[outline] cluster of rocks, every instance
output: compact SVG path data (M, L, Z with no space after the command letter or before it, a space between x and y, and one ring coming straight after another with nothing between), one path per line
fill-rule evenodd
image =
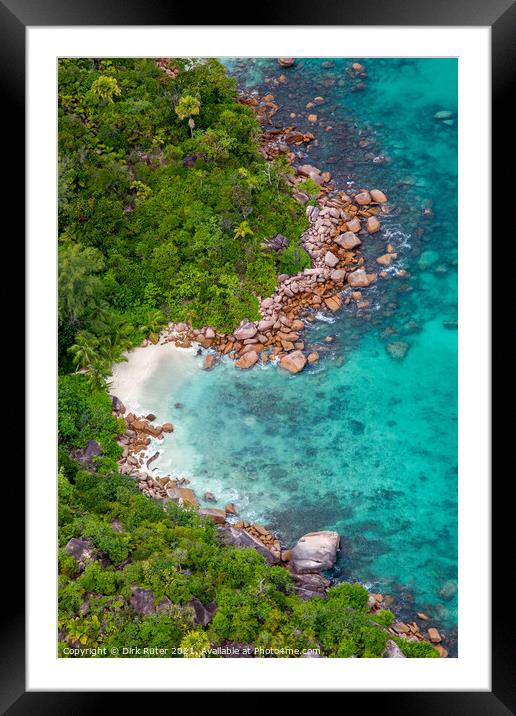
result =
M306 210L310 225L301 237L301 244L311 258L312 266L294 275L280 275L275 293L260 302L260 321L244 321L230 334L217 333L213 328L193 329L185 323L170 324L160 337L163 343L172 341L182 348L196 343L211 351L204 359L203 368L210 369L216 364L218 356L225 355L234 360L236 367L242 370L249 369L259 362L273 361L289 372L296 373L303 370L305 366L318 360L318 353L306 351L302 333L313 309L336 311L353 300L359 310L365 308L370 304L361 292L377 280L377 274L366 270L363 258L358 251L365 237L379 230L380 224L378 217L386 208L387 197L378 189L359 191L353 198L342 192L332 198L326 196L321 199L318 207L309 205ZM299 176L318 176L319 170L308 164L298 168Z
M123 450L122 458L119 460L120 472L123 474L130 474L132 475L140 469L146 467L159 456L159 452L150 457L145 455L152 438L159 440L163 440L165 434L173 432L173 425L167 422L160 425L153 425L152 421L156 417L151 415L137 417L134 413L129 413L124 417L127 427L123 434L117 439Z
M282 551L282 547L278 538L270 532L263 526L257 523L250 523L246 521L240 520L235 523L234 528L238 530L243 530L255 540L257 540L269 551L276 562L282 561L286 562L289 558L289 553L285 550ZM271 561L269 557L267 561Z
M421 631L422 627L415 620L407 624L403 622L396 622L388 628L389 633L399 638L405 639L408 641L431 643L439 654L443 658L448 656L448 650L441 644L442 637L437 628L433 627L426 628L426 638ZM381 603L384 599L383 595L377 594L370 594L371 613L373 613L382 608ZM427 622L429 618L426 614L419 612L416 617L421 621Z

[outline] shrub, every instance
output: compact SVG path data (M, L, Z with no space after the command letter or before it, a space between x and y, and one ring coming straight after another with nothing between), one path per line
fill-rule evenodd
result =
M409 641L402 638L396 638L394 639L407 658L439 658L439 655L437 651L430 643L426 642Z
M311 260L308 254L301 246L291 243L281 254L279 261L279 269L281 273L292 275L296 274L311 266Z
M333 587L328 590L328 596L329 600L344 608L348 607L362 612L367 610L368 600L368 591L360 584L343 583Z
M210 647L210 642L206 634L201 631L193 631L184 636L180 646L181 652L184 658L202 658L206 656L206 652Z
M373 617L374 621L378 624L386 628L392 625L394 621L394 616L390 610L379 610Z

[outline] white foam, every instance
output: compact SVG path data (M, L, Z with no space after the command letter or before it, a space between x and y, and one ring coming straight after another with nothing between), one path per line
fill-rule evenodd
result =
M322 312L318 312L315 314L315 318L320 321L331 324L335 323L335 318L331 316L323 314Z

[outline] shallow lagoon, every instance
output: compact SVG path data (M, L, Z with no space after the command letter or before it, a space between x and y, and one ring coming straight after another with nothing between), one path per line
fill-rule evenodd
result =
M395 267L408 269L409 277L380 280L365 294L372 306L360 312L348 307L336 317L319 314L316 323L305 332L305 341L321 352L321 361L297 376L287 376L272 366L239 373L229 361L211 372L195 371L173 392L166 362L146 381L146 407L177 426L155 466L160 470L188 476L198 495L209 489L221 503L235 501L241 518L257 520L277 530L287 544L307 531L328 528L340 531L343 548L334 572L338 578L356 579L396 598L396 607L411 618L416 610L429 612L454 640L457 609L457 329L457 164L457 66L455 60L361 59L369 75L360 81L345 73L351 60L337 60L334 67L324 69L321 59L303 60L290 70L280 70L274 60L227 61L241 85L273 93L281 109L273 120L313 131L318 140L298 158L332 172L336 186L375 186L384 190L395 210L382 224L399 255ZM324 128L308 124L305 104L319 94L326 102L315 110ZM405 340L410 347L404 360L394 360L386 350L387 342ZM376 235L364 247L371 262L384 251L385 240ZM450 125L433 118L440 109L455 113ZM273 86L263 80L285 74L289 84ZM432 216L423 216L423 209L432 206ZM290 111L305 116L289 120ZM323 342L326 335L335 337L332 344ZM367 85L357 90L358 80Z

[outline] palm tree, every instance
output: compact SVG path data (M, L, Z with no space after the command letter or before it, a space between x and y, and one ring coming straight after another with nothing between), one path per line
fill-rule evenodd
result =
M99 343L96 337L89 333L82 331L77 334L75 344L68 349L70 354L73 356L72 361L76 367L76 371L87 369L98 359L98 353Z
M128 360L122 356L123 351L131 347L132 343L130 337L133 331L133 326L123 317L112 315L109 327L109 331L105 337L102 347L102 352L110 362L118 362Z
M253 235L254 233L250 227L248 221L242 221L234 230L234 238L244 238L248 235Z
M179 100L179 101L175 108L176 113L181 120L188 118L188 125L190 129L191 136L193 136L193 130L195 126L195 123L193 119L193 115L198 115L200 111L200 100L190 95L183 95Z
M110 384L110 381L107 381L110 371L110 365L105 361L98 359L89 367L86 375L86 379L91 389L95 391L104 388Z
M158 339L158 334L165 323L166 319L162 312L158 310L148 311L148 313L143 323L140 327L140 329L152 342L156 343Z

